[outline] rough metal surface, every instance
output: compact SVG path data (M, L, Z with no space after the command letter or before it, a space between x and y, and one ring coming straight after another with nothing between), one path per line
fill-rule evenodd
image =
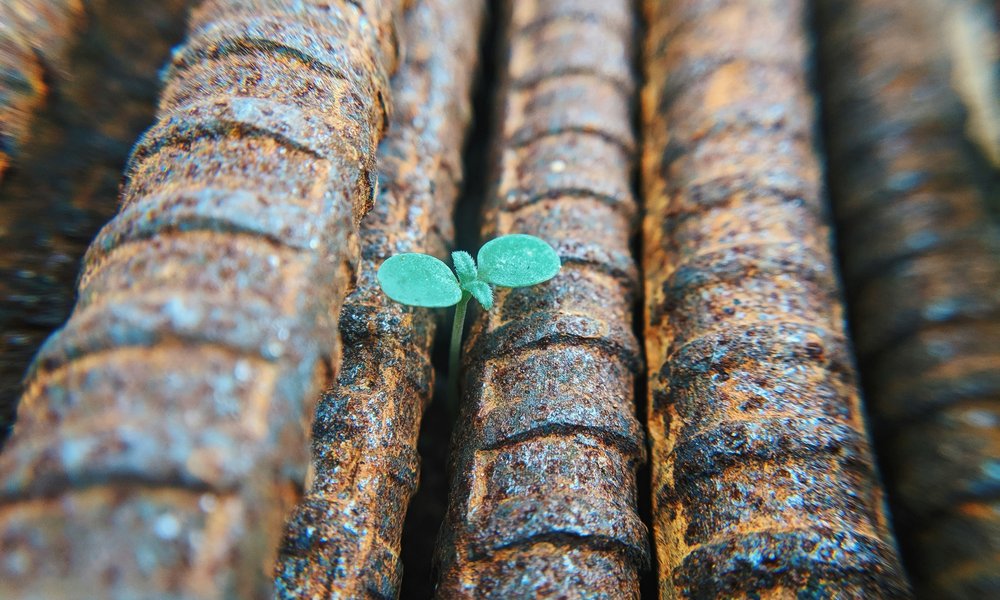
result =
M648 424L652 450L653 518L662 598L897 598L909 595L887 522L852 367L824 210L821 168L814 150L814 99L807 85L808 50L803 0L692 1L647 2L646 81L642 97L644 144L642 176L646 202L642 231L646 306L646 341L650 394Z
M435 328L434 314L426 309L414 309L389 300L381 291L374 274L385 259L398 252L423 252L445 257L453 237L452 215L461 182L463 141L471 116L470 93L478 55L478 38L484 3L467 0L419 0L407 14L402 34L407 57L392 82L394 117L378 153L380 184L375 207L361 223L362 257L358 286L347 299L339 322L344 346L339 382L321 397L313 427L313 483L287 523L276 572L278 598L395 598L399 593L402 567L399 558L403 519L417 483L419 463L416 446L422 414L434 386L430 354Z
M96 233L115 214L122 171L132 144L153 119L160 82L157 73L170 54L171 47L183 37L187 2L183 0L147 0L141 1L89 0L86 5L86 18L72 46L67 49L64 68L51 76L58 79L32 124L25 150L0 184L0 396L0 439L6 439L28 365L45 338L66 320L73 305L75 284L84 252ZM17 3L4 5L8 10Z
M509 3L508 55L501 90L496 186L484 224L485 238L516 232L536 235L552 243L564 263L557 278L535 287L498 291L495 308L479 316L467 346L464 375L464 399L455 434L449 507L439 543L439 598L617 598L638 596L638 573L648 562L647 530L636 512L636 468L644 458L643 434L635 415L634 382L641 369L640 351L631 327L637 272L628 246L637 211L630 186L635 148L630 111L635 85L631 43L636 30L631 3L626 0L578 2L534 0Z
M395 2L205 1L193 13L188 41L176 51L166 79L158 121L136 145L122 193L122 210L90 246L79 286L79 300L67 325L45 344L33 368L12 438L0 459L0 596L21 598L268 597L283 518L296 496L308 462L306 434L314 402L338 360L336 315L352 278L357 252L356 223L373 200L375 150L387 118L388 75L396 60Z
M929 599L1000 597L1000 230L991 221L968 141L963 138L965 116L958 94L950 86L950 71L936 19L906 0L856 0L820 3L821 50L834 198L855 337L900 538L920 595Z
M10 161L20 154L22 145L29 134L34 114L45 101L49 86L53 81L66 75L66 54L82 19L83 7L81 0L6 0L0 4L0 181Z

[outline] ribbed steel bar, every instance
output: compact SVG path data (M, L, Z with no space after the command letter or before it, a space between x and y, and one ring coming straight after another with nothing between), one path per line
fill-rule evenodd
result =
M26 369L46 337L64 323L72 308L81 259L96 233L115 214L121 174L134 141L153 121L160 82L157 73L183 35L187 4L186 0L88 0L82 25L58 67L47 70L50 93L32 121L24 152L0 184L0 400L0 443L7 438ZM16 3L3 5L0 11L13 9Z
M991 219L970 143L963 136L966 115L956 90L951 87L951 69L937 23L923 4L896 0L855 0L819 3L821 50L834 201L856 342L901 541L920 595L929 599L1000 597L1000 310L1000 229Z
M805 1L796 0L647 1L646 84L642 94L643 132L642 178L646 204L642 229L646 308L646 346L649 374L648 424L652 450L653 514L661 598L769 597L896 598L909 596L888 524L865 425L848 344L823 203L822 172L815 150L814 98L807 84L809 50L805 27Z
M336 318L357 261L356 223L373 201L375 150L388 116L388 76L396 61L396 3L372 1L206 0L193 12L188 40L173 56L157 120L133 151L119 215L100 233L87 254L76 306L68 324L44 345L31 374L13 436L0 459L0 543L6 559L0 563L0 596L25 598L91 597L260 598L271 596L273 563L282 525L309 463L306 433L314 402L339 359Z
M346 301L339 321L344 348L340 379L320 400L313 428L313 484L288 521L276 571L278 598L396 598L401 584L400 541L407 506L417 484L419 461L416 448L422 413L434 387L430 354L435 328L434 314L426 309L414 309L392 301L382 293L374 274L385 259L398 252L422 252L444 257L453 240L452 216L462 177L462 145L471 117L470 93L478 56L478 36L484 11L484 2L465 0L419 0L407 14L402 33L407 58L392 81L394 116L378 154L380 182L376 206L361 224L362 256L359 284Z
M11 159L17 157L29 132L34 114L46 99L48 87L56 77L64 75L66 54L80 26L83 15L82 0L6 0L0 4L0 181Z
M562 1L532 0L509 3L507 60L501 88L496 185L484 223L486 237L511 233L535 234L553 244L563 261L562 271L551 281L535 287L498 291L495 308L479 317L466 348L463 407L456 428L448 512L439 543L439 598L637 598L639 572L648 562L647 530L636 512L636 468L645 458L643 435L635 415L634 384L642 361L631 320L638 276L629 245L637 211L630 184L635 148L630 111L636 86L631 44L636 31L632 3L626 0Z

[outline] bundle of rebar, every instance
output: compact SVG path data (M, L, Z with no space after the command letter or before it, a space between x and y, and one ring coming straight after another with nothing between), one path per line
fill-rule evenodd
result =
M645 207L643 231L649 393L648 427L652 445L653 513L661 598L711 598L723 596L906 598L907 587L889 528L867 435L847 339L825 214L821 167L816 151L814 101L807 83L809 51L805 28L805 2L782 0L730 2L648 2L643 124L645 133L642 172Z
M312 432L314 472L313 483L287 524L275 577L278 598L344 597L397 598L401 584L400 541L406 508L416 487L420 463L416 447L422 412L430 401L434 383L431 350L435 328L434 314L426 309L414 309L392 301L382 293L375 276L379 264L397 252L423 252L444 257L454 238L452 216L462 177L462 143L471 117L470 92L478 55L478 34L485 4L468 0L423 0L408 11L402 33L406 59L392 81L394 117L378 153L380 180L376 206L361 224L361 269L357 287L346 300L339 322L344 348L340 380L320 399Z
M79 299L67 325L45 343L33 367L13 434L0 460L0 544L5 550L0 588L9 597L118 596L268 597L271 590L271 568L285 512L296 497L308 463L307 427L315 400L339 362L337 316L357 264L357 222L374 201L376 148L389 114L388 77L396 62L396 2L310 2L206 0L193 12L188 40L175 54L167 76L157 122L135 146L123 191L121 212L102 230L88 252L79 286Z
M987 0L331 0L200 0L192 3L188 35L157 79L189 0L0 0L0 443L15 394L21 397L17 425L0 458L0 596L16 598L395 598L404 593L402 551L421 553L441 525L435 552L416 571L435 570L438 598L927 598L958 599L1000 596L1000 210L996 195L1000 116L997 23L976 22L999 8ZM417 443L435 387L435 310L400 305L381 292L376 272L388 257L411 251L445 258L479 193L469 178L487 180L481 242L508 234L532 234L551 244L563 264L556 277L533 287L495 289L494 307L475 312L457 378L461 392L447 473L451 490L429 499L445 522L406 513L422 474L445 465L421 463ZM493 130L463 149L473 121L473 83L482 56L499 71L482 94L494 98ZM488 15L499 49L479 40ZM87 243L75 304L70 283ZM488 170L476 161L484 148L494 151Z

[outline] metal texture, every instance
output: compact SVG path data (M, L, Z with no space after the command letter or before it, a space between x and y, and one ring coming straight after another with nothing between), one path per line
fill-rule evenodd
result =
M80 281L79 300L67 325L44 345L32 371L13 435L0 460L0 542L5 558L0 565L0 596L22 598L95 597L270 597L273 563L284 517L297 496L308 461L306 434L315 400L339 359L336 315L352 279L357 252L356 223L373 201L375 150L387 118L388 75L396 60L395 2L205 1L193 13L187 43L175 52L161 100L158 121L136 145L122 192L122 210L91 245Z
M376 206L361 224L362 259L358 286L345 303L339 324L345 350L339 381L321 397L312 431L314 482L287 522L276 573L277 596L283 598L397 598L402 576L399 557L403 520L418 477L417 437L424 408L429 402L434 382L430 354L435 328L434 314L426 309L407 307L385 297L374 275L382 261L398 252L424 252L444 257L454 238L452 215L462 176L462 145L471 116L470 93L478 56L478 35L485 6L478 0L420 0L407 14L402 33L407 58L393 80L394 118L378 152L380 183Z
M647 2L646 83L642 96L644 141L641 171L646 202L642 231L646 308L646 346L649 374L648 424L652 450L653 516L661 598L714 598L721 597L898 598L910 595L888 525L856 385L824 210L821 167L814 150L814 100L807 83L809 54L803 0L693 1Z
M938 32L939 22L922 4L896 0L855 0L820 3L821 45L833 193L856 343L903 549L921 597L939 599L1000 597L1000 332L1000 229L991 219L972 147L962 135L966 117L958 94L950 85L951 69Z
M22 145L29 133L34 115L45 101L50 83L66 72L66 54L74 38L83 16L82 0L6 0L0 4L0 181L10 161L20 154Z
M638 598L638 572L648 564L647 530L636 511L636 468L644 459L643 433L635 415L634 386L642 359L631 324L638 275L629 246L637 209L630 185L635 149L630 111L636 86L631 43L636 31L632 3L626 0L581 2L533 0L509 3L508 50L501 91L496 186L484 223L486 237L516 232L537 235L555 246L564 264L559 275L542 286L498 291L495 308L479 317L468 342L463 378L465 393L454 441L449 507L439 544L439 598Z
M170 48L184 37L186 0L145 0L141 1L87 0L85 21L64 58L64 71L50 73L57 91L49 95L32 124L25 151L0 184L0 401L0 440L6 439L28 365L46 337L64 322L73 306L76 281L84 252L96 233L115 214L121 175L133 142L153 121L159 87L157 72L170 55ZM17 2L1 8L9 11Z

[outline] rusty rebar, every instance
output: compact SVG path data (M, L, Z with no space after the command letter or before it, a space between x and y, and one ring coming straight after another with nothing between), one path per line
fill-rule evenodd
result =
M324 393L317 408L312 437L314 476L311 488L293 512L286 527L276 572L277 597L396 598L401 584L400 543L406 508L418 482L419 460L416 445L422 414L434 386L430 353L436 324L432 311L397 304L382 293L374 274L382 262L397 252L424 252L444 257L454 238L452 215L462 176L462 144L471 116L470 91L478 56L478 35L485 5L477 0L419 0L407 14L401 37L406 45L406 60L393 80L394 117L378 153L380 180L377 204L361 224L362 258L358 286L345 302L339 325L344 344L342 372L336 385Z
M30 131L34 114L44 104L50 83L66 74L65 58L83 18L82 0L7 0L0 4L0 181L12 157L17 158Z
M463 378L465 394L455 436L449 505L437 556L441 576L436 594L441 598L638 597L638 573L648 562L647 530L637 514L635 470L645 457L642 431L635 415L634 384L642 359L631 326L637 274L629 245L637 211L630 184L635 148L630 111L636 86L631 43L636 30L632 4L628 0L579 2L535 0L508 3L508 51L501 89L496 184L483 227L488 237L510 233L535 234L554 245L564 264L554 280L539 286L497 292L496 307L479 317L470 337Z
M272 567L285 513L297 496L308 462L306 432L315 399L338 362L337 316L357 259L356 223L373 201L375 150L388 115L388 76L396 61L396 2L342 0L333 2L206 0L193 12L188 40L174 55L160 104L159 118L133 151L119 215L98 235L85 260L77 304L67 325L43 346L30 377L13 435L1 459L0 546L4 547L0 595L16 597L269 597L272 589Z
M82 25L58 69L49 69L50 86L59 90L49 95L34 119L21 156L0 184L0 405L0 443L6 439L28 365L46 337L64 322L73 306L76 280L84 252L98 230L115 214L122 170L135 139L152 123L159 86L158 70L169 57L171 47L183 38L187 2L183 0L149 0L122 2L115 0L88 0ZM0 9L11 10L17 2Z
M990 218L980 172L963 132L966 115L958 94L950 85L952 68L939 33L939 18L923 4L899 0L856 0L818 4L832 188L845 276L861 370L868 393L901 543L920 595L927 598L983 598L1000 596L1000 314L1000 229Z
M646 205L642 229L646 308L646 346L649 369L648 427L652 442L653 514L661 598L779 597L898 598L909 594L888 525L858 394L826 223L820 163L814 149L814 99L807 84L809 47L804 26L806 2L797 0L689 1L647 2L646 85L642 94L644 143L642 174Z

